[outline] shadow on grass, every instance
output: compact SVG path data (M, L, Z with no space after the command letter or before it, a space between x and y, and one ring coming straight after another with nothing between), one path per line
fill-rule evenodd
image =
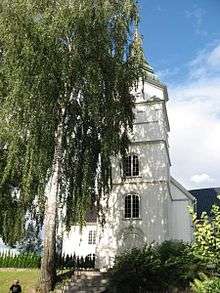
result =
M55 283L54 288L55 289L61 289L65 284L70 282L72 277L74 273L74 269L70 270L58 271L57 274Z

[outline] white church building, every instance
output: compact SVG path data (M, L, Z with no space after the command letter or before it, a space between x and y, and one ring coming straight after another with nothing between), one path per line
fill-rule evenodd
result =
M123 250L129 248L142 246L146 243L156 242L160 243L165 240L174 239L183 240L188 242L192 242L192 223L188 210L188 206L194 204L194 197L179 183L170 175L170 161L168 135L170 129L166 106L168 99L168 95L166 86L160 82L153 72L151 67L147 64L146 68L148 76L144 84L140 83L139 88L134 92L135 98L135 116L134 127L128 156L123 163L120 158L115 158L112 163L113 171L113 189L109 199L108 205L104 209L106 220L104 227L99 224L95 217L90 217L86 226L80 231L80 226L72 226L70 233L64 233L63 246L63 253L71 255L75 253L76 255L85 257L89 255L96 257L96 267L100 269L107 269L113 265L115 256Z

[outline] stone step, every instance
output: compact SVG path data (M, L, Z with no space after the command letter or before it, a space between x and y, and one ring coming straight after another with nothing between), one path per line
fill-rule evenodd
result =
M107 286L108 280L105 273L101 273L97 271L76 271L69 281L67 281L63 287L62 292L63 293L101 293L105 291Z

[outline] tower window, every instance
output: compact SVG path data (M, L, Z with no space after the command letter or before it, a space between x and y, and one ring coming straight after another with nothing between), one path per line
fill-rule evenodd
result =
M126 157L124 161L124 176L129 177L135 176L139 176L139 160L137 155L130 155Z
M125 196L125 218L128 219L136 218L136 219L140 217L140 199L138 195L134 194L130 194Z
M96 244L96 231L95 230L91 230L89 231L88 240L88 244L92 245L90 244Z
M137 109L136 115L135 119L137 119L134 121L139 123L145 121L146 112L144 111L145 110Z

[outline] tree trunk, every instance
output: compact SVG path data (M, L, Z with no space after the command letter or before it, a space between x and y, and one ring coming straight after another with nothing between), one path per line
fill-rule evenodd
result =
M56 257L56 239L57 205L57 196L59 189L59 181L60 159L61 150L62 132L62 125L59 125L58 127L56 140L57 139L55 151L54 156L53 170L52 175L48 183L46 190L46 194L47 200L45 208L44 219L44 229L43 250L43 254L41 264L41 292L46 293L50 292L53 288L55 283L56 273L56 265L55 261Z
M58 184L57 179L57 175L55 172L52 178L51 187L48 192L47 197L47 201L45 210L44 223L44 231L43 250L43 254L41 264L41 290L43 293L47 293L53 288L55 280L56 275L55 260L56 238L56 221L57 205L56 201L57 195L56 188Z

